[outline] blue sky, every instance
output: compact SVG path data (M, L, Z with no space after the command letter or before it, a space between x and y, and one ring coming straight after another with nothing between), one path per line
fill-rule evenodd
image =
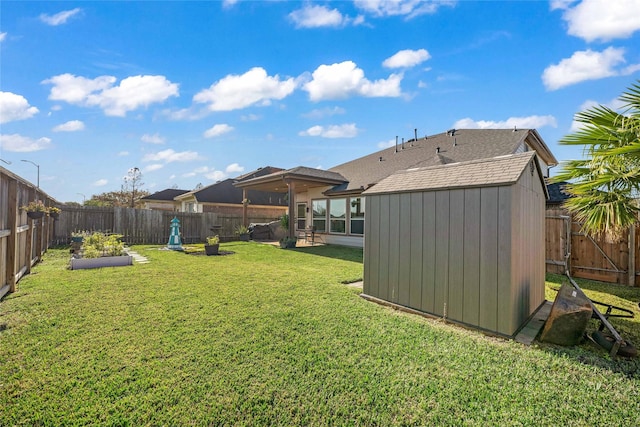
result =
M575 129L573 114L596 103L619 107L616 98L640 76L640 0L528 1L462 1L368 0L329 2L301 1L239 1L214 2L68 2L0 1L0 151L1 166L35 183L37 169L25 159L40 165L40 187L58 201L80 201L95 194L119 189L129 168L138 167L143 173L144 188L152 192L176 186L188 190L268 165L287 168L301 165L328 168L383 148L398 137L409 138L443 132L451 128L536 128L559 160L582 157L580 148L558 146L558 139Z

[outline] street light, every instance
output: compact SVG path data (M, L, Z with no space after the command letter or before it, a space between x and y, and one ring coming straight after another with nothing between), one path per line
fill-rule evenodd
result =
M83 207L84 205L86 200L86 196L82 193L75 193L82 196L83 198Z
M39 190L39 182L40 170L40 166L32 161L28 160L22 160L20 161L30 163L37 167L37 187Z

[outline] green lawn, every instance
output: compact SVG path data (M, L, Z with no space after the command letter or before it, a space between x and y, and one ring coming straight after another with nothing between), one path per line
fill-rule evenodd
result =
M19 291L0 302L0 425L9 425L293 425L640 425L640 363L636 360L610 360L605 352L588 342L572 349L539 344L529 347L367 302L358 296L359 290L342 284L362 277L362 251L337 247L284 250L251 242L222 244L220 250L235 251L234 255L214 257L197 256L140 246L133 248L150 259L149 264L107 269L67 271L67 250L50 250L39 265L19 283ZM590 297L638 309L640 289L580 282ZM627 337L640 343L640 320L611 320ZM563 277L554 276L548 285L549 299Z

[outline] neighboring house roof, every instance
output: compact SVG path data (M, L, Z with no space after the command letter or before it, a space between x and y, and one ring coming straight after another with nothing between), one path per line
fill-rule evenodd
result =
M175 200L184 200L193 197L199 203L214 203L237 204L242 204L243 196L243 190L233 185L235 181L239 179L244 181L253 178L271 174L282 169L268 166L268 167L258 169L233 179L226 179L200 189L191 191L177 196ZM252 205L263 205L288 206L280 193L258 191L254 190L247 190L247 197Z
M175 197L185 193L189 192L189 190L174 189L164 189L166 190L159 191L155 193L141 198L140 200L168 201L173 202Z
M572 196L563 190L567 182L557 182L553 183L547 185L547 189L549 194L549 199L547 200L547 204L554 204L558 205L563 203L563 202Z
M326 194L355 191L356 192L366 189L397 171L413 168L448 164L517 153L525 140L549 166L558 163L535 130L525 129L514 130L510 129L463 129L453 130L432 136L406 141L402 150L400 144L334 167L329 170L343 175L348 181L348 185L329 190Z
M526 152L524 153L443 165L411 169L397 172L382 180L373 187L362 194L366 195L396 193L429 190L441 190L461 188L471 188L515 184L523 173L531 167L533 161L543 189L545 186L544 179L534 152Z

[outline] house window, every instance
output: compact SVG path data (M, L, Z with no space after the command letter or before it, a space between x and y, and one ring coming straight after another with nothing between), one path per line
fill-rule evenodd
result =
M305 203L298 203L296 209L296 226L298 230L304 230L306 227L306 214L307 204Z
M352 198L350 201L350 234L364 235L364 217L365 211L364 198L359 197L357 198Z
M316 232L326 232L326 226L327 204L327 200L312 200L313 214L313 225Z
M346 233L346 199L330 199L330 233Z

